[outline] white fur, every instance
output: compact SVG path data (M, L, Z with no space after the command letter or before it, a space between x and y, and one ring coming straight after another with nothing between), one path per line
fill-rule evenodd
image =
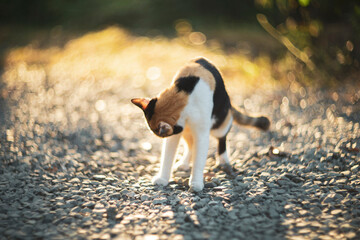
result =
M198 83L195 87L192 93L189 97L188 105L184 108L184 114L186 117L186 123L190 127L192 134L193 138L192 153L192 170L190 180L190 188L194 191L200 191L204 188L203 177L203 172L207 158L209 143L210 130L212 125L211 122L211 115L213 107L213 93L207 83L206 84L201 78Z
M217 119L216 120L215 115L211 120L212 126L216 123Z
M201 79L200 79L193 91L189 96L188 103L181 114L177 124L183 126L187 125L190 129L192 133L193 139L192 149L189 149L189 155L184 158L191 157L193 165L190 180L190 188L194 191L200 191L204 188L203 176L203 172L207 158L209 143L210 130L212 125L211 119L211 115L213 107L213 92L207 83ZM164 140L161 161L161 167L158 176L154 178L153 182L162 185L166 185L170 179L172 165L174 161L176 150L181 134L174 135ZM189 159L185 159L185 165L187 160Z
M224 152L220 155L218 156L217 163L218 165L229 164L230 164L229 158L226 150L225 152Z

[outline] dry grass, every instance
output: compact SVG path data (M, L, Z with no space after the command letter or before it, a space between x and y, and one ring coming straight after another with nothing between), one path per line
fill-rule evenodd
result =
M124 30L117 27L111 27L101 31L89 33L66 43L64 47L54 47L43 49L34 48L30 45L11 50L5 59L6 69L3 79L9 87L26 82L36 88L38 82L43 82L45 78L49 84L62 82L66 84L88 81L102 82L108 89L119 87L119 82L128 89L138 89L143 91L147 94L155 94L170 82L177 69L190 59L199 56L204 56L212 60L221 70L231 92L249 93L256 89L273 89L303 77L299 72L301 65L290 56L285 57L281 62L273 63L267 55L251 59L239 52L225 53L214 40L206 42L206 36L197 32L187 32L180 28L178 29L179 37L172 39L161 37L151 38L132 35Z

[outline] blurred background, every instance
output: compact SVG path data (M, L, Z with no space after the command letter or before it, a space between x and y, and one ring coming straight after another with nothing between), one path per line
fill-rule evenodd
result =
M170 57L163 53L154 53L154 46L145 47L150 40L160 48L159 41L165 41L163 48L167 52L179 46L200 54L204 51L210 51L209 57L214 54L235 60L230 62L216 58L214 62L225 68L224 72L231 77L240 78L250 82L265 74L267 80L285 83L294 81L313 84L318 83L329 85L349 79L353 81L358 79L357 74L359 69L360 53L360 2L356 0L341 1L337 0L253 0L235 1L197 0L169 1L159 0L148 1L134 0L109 0L105 1L95 0L82 1L78 0L69 1L59 0L46 1L42 0L27 1L23 0L3 0L0 4L0 48L2 69L16 62L48 62L51 55L66 50L72 40L82 38L83 42L73 43L73 54L81 48L86 48L86 42L94 45L103 43L103 48L111 49L119 53L131 46L143 49L140 53L135 51L129 54L147 54L148 50L155 59L159 55L163 55L162 59ZM89 32L99 34L93 39L83 37ZM236 71L243 72L240 76L233 76ZM176 65L183 63L175 61ZM288 72L299 73L294 75ZM125 40L128 36L132 39ZM170 56L176 58L175 54Z
M143 232L167 234L183 234L191 226L207 235L192 235L198 238L222 236L232 225L214 223L212 219L228 220L237 224L240 238L254 233L250 239L272 236L289 239L356 239L359 228L359 168L360 76L360 0L103 0L0 0L0 233L8 238L61 239L109 239L115 235L136 238ZM271 119L271 128L268 133L235 127L229 132L230 157L241 178L219 180L225 177L223 171L214 171L217 141L210 139L209 162L206 169L208 181L214 177L219 188L207 197L221 196L218 204L214 205L207 201L200 205L197 196L187 201L181 190L186 178L180 173L176 179L175 198L167 198L167 190L153 191L149 181L159 168L161 139L154 137L146 127L143 114L129 99L136 97L152 97L168 86L176 71L190 59L199 56L204 56L211 60L222 72L232 103L250 115L265 115ZM148 209L159 207L150 201L165 197L175 203L165 214L174 212L174 218ZM196 210L200 215L177 215L182 207ZM113 212L121 211L121 220L116 217L116 226ZM201 214L209 212L210 221ZM206 203L211 207L206 209L201 207ZM263 228L252 228L255 224ZM185 219L181 224L177 219Z

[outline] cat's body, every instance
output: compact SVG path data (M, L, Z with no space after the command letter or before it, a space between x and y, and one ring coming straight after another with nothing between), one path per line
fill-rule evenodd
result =
M226 136L229 131L234 119L238 124L254 126L267 131L270 123L266 117L254 118L242 114L237 110L231 106L230 99L226 91L223 80L220 73L213 64L204 58L197 58L191 61L177 72L170 87L161 92L157 97L150 100L142 98L132 99L132 102L141 108L144 112L150 129L157 135L161 137L165 137L161 157L161 165L159 173L153 180L154 184L167 185L171 175L172 167L174 161L177 147L182 136L185 141L185 150L183 158L178 163L176 167L182 169L189 169L189 164L192 160L192 168L190 182L191 189L195 191L200 191L204 188L203 177L203 172L206 162L209 145L209 137L211 135L218 139L218 164L229 164L229 160L226 149Z

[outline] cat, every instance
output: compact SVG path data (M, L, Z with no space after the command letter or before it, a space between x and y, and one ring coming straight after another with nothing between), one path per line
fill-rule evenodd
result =
M232 125L233 120L240 125L246 125L255 127L265 131L269 129L270 123L269 119L265 117L258 117L256 118L245 115L231 105L230 99L225 88L223 79L218 69L207 59L203 57L194 58L184 66L176 73L170 86L164 90L156 97L151 99L143 98L135 98L130 101L143 110L148 126L153 133L159 137L164 138L161 157L161 166L158 174L153 179L154 184L166 186L170 178L177 148L181 137L185 140L183 157L177 164L176 169L188 170L190 162L192 160L192 169L189 183L191 191L199 192L204 188L203 174L208 152L210 134L218 139L218 151L217 164L230 166L229 158L226 148L226 137Z

